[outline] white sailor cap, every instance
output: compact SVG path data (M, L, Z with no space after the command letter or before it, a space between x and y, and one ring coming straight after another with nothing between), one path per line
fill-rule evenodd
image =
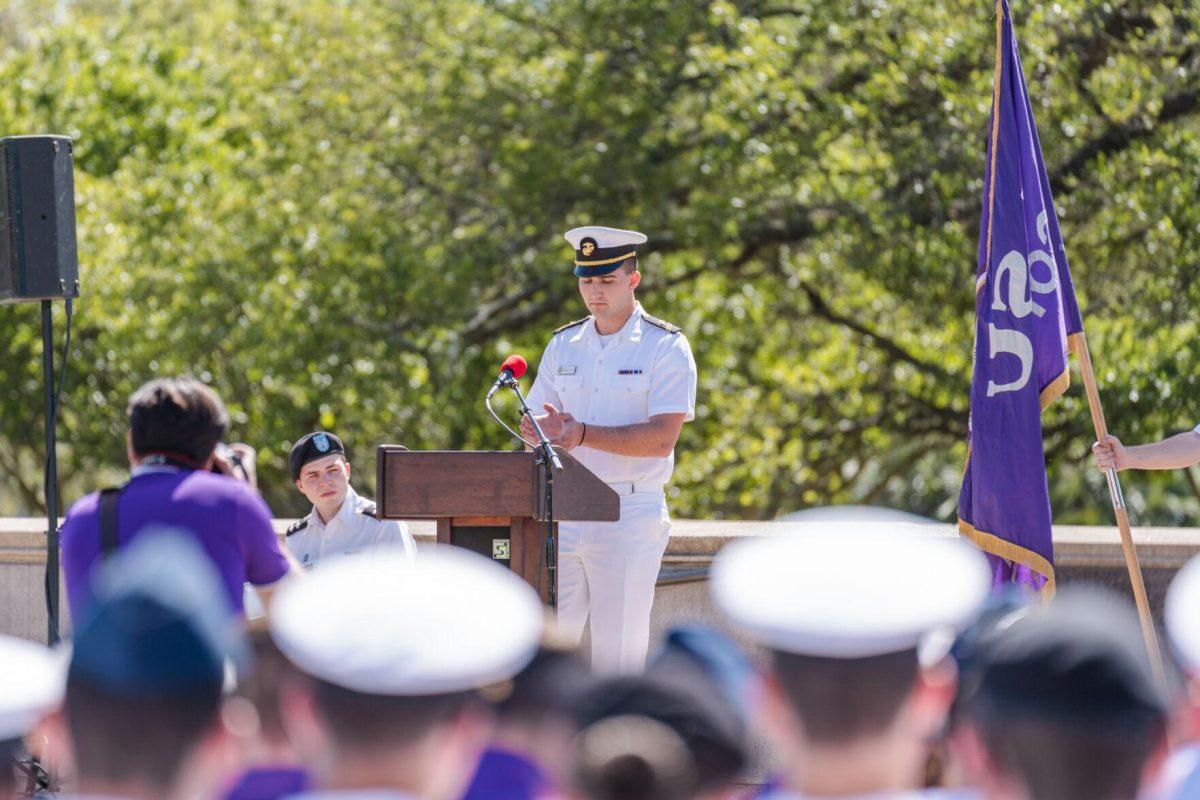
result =
M385 548L320 562L308 575L282 586L270 609L270 632L282 652L301 670L319 679L360 693L395 696L423 696L467 691L510 678L529 662L536 650L543 624L543 609L534 591L514 574L479 555L458 548L439 547L411 562L402 549Z
M712 592L718 607L752 638L767 648L792 654L849 659L870 657L919 648L927 636L957 631L969 623L985 603L992 581L985 557L965 543L932 533L916 533L911 525L866 526L844 525L800 526L789 534L732 543L718 553L712 571Z
M28 640L0 635L0 740L16 739L30 732L42 715L50 711L60 703L64 694L67 661L63 654Z
M570 230L563 236L576 251L574 274L579 277L598 277L613 272L627 259L636 255L637 246L647 242L647 235L634 231L598 226L586 226Z
M1168 635L1181 666L1190 674L1200 675L1200 555L1191 559L1177 574L1171 583L1165 600L1164 619Z

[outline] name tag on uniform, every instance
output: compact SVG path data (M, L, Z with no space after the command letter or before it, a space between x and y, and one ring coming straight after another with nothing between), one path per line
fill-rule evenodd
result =
M618 371L618 375L626 376L627 375L639 375L643 374L643 369L623 369Z
M556 371L556 375L575 375L577 370L577 366L571 365L573 366L559 366Z

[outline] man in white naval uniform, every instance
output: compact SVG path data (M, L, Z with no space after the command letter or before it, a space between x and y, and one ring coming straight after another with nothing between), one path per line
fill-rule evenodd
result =
M396 549L380 549L367 558L334 559L318 565L304 579L292 582L280 589L270 612L270 632L279 649L302 674L281 692L281 715L293 741L314 772L319 790L295 796L307 800L459 800L491 732L492 714L476 690L509 680L533 659L545 618L537 594L513 573L472 552L440 547L413 561Z
M841 800L888 800L974 796L920 788L930 740L943 728L955 691L955 670L947 654L952 635L970 622L984 605L992 582L985 558L964 543L895 526L815 525L782 536L740 541L726 546L715 558L710 585L715 602L741 633L766 649L760 696L760 714L781 774L764 798L779 800L834 798Z
M592 666L603 672L636 671L643 667L649 643L649 621L660 564L671 526L663 488L673 472L675 444L684 423L694 418L697 371L688 341L679 328L647 314L634 296L641 279L636 249L647 237L637 232L586 226L564 234L576 251L575 268L579 289L590 316L557 329L543 354L528 402L531 408L547 412L537 420L552 443L572 451L572 456L618 492L621 508L618 522L564 522L559 524L558 619L565 634L578 640L590 615ZM535 441L531 423L522 419L522 433L527 441Z
M295 485L313 505L312 511L287 529L285 540L288 551L303 567L309 568L324 557L354 553L380 546L399 546L412 558L415 554L415 542L406 525L396 520L382 520L377 517L375 502L359 496L350 485L351 468L342 440L331 432L313 432L295 442L289 457L290 472Z

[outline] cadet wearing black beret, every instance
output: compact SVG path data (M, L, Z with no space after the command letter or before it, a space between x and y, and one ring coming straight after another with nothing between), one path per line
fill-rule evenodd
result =
M289 468L291 479L295 481L299 480L301 468L310 461L336 454L346 455L345 445L340 438L334 434L322 431L318 431L302 436L292 447L289 457Z
M295 485L313 505L311 512L287 529L286 545L290 553L305 567L310 567L323 557L353 553L381 546L399 546L412 558L415 554L415 543L406 525L396 520L380 520L376 515L376 503L358 495L350 485L351 466L343 441L330 431L316 431L303 436L293 445L289 457L290 475Z

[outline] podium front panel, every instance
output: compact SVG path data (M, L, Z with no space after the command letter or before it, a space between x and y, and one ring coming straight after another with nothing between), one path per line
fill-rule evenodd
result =
M384 446L379 448L377 458L379 515L388 519L436 518L444 516L488 516L525 517L533 515L533 480L530 454L521 452L410 451Z

